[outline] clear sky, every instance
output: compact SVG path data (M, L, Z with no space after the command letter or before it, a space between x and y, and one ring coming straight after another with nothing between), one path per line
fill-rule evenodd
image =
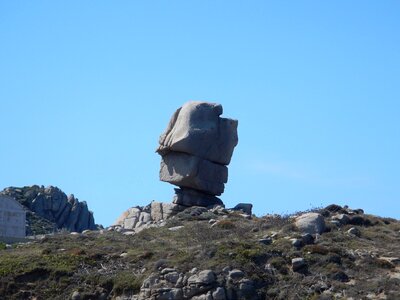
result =
M229 180L222 198L228 208L240 202L252 202L257 215L272 213L287 213L333 203L363 209L368 213L400 218L400 1L203 1L0 1L0 187L31 185L54 185L88 203L98 224L109 225L125 210L132 206L148 204L151 200L170 201L173 195L173 186L158 179L160 157L155 152L159 135L163 132L172 113L189 99L222 103L225 116L239 119L239 142L229 167Z

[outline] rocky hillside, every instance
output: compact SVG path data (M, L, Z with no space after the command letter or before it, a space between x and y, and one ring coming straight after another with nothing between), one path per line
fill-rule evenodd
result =
M27 210L27 226L26 231L27 235L50 233L63 229L70 231L82 232L84 230L89 229L93 230L96 229L93 214L89 209L85 201L81 202L72 195L68 196L57 187L50 186L46 188L42 186L33 185L24 187L9 187L0 192L0 194L11 196L23 205Z
M210 209L202 207L190 207L165 220L137 232L116 226L103 230L69 234L65 232L47 236L40 240L12 246L3 245L0 251L0 299L7 299L166 299L221 300L252 299L400 299L400 222L394 219L382 218L366 214L362 211L332 205L325 208L289 216L269 215L257 217L238 211L224 209L221 205Z

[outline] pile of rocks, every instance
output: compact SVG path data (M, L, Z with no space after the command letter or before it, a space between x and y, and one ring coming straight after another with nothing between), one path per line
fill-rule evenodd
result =
M245 218L251 218L252 212L252 205L248 203L240 203L233 208L227 209L223 206L217 205L208 208L200 206L194 206L188 207L173 203L166 203L153 201L148 205L143 207L139 206L131 207L119 216L112 226L109 227L108 230L121 232L128 235L140 232L144 229L154 227L158 227L166 225L166 220L173 217L180 212L184 211L191 216L197 216L204 213L209 212L216 215L226 216L230 214L234 213Z
M228 170L227 166L230 162L234 148L238 144L237 127L239 121L220 117L223 111L222 106L218 104L205 102L196 102L192 101L185 104L174 113L165 131L160 137L157 152L162 156L160 172L160 180L179 186L175 191L174 203L185 206L202 206L223 205L222 201L217 197L224 192L224 186L228 179Z
M224 300L245 299L254 300L261 299L261 294L258 293L256 285L252 280L246 278L245 273L239 270L226 267L223 271L218 274L211 270L206 270L198 271L196 268L187 273L181 272L173 268L165 268L156 273L154 273L145 279L138 295L134 296L129 299L136 300L159 300L166 299L183 300L187 299L198 300Z
M121 215L113 224L110 229L123 230L133 230L134 232L138 232L146 228L157 226L161 226L165 224L165 220L178 213L186 208L180 205L172 203L165 203L153 201L152 203L146 206L142 207L138 206L130 208Z
M57 229L65 229L69 231L80 232L87 230L93 230L97 228L94 221L93 213L89 211L86 201L81 202L76 198L72 194L68 196L58 188L53 186L44 187L44 186L33 185L19 188L15 187L9 187L0 192L2 194L12 197L18 201L30 211L42 218L50 222L54 223Z
M160 180L179 186L175 191L175 195L172 203L153 202L149 205L142 207L137 206L129 209L121 215L110 229L132 230L136 232L149 227L163 225L165 220L181 211L194 206L211 208L217 206L224 206L223 202L217 197L223 193L225 185L228 179L228 170L227 166L230 162L234 149L238 142L237 127L239 121L220 117L223 111L222 106L214 103L192 101L185 104L174 113L165 131L160 137L157 153L161 155ZM251 215L252 204L241 204L233 209Z

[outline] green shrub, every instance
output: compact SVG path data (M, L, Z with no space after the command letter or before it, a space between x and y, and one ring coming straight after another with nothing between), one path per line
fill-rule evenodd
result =
M229 230L230 229L234 229L236 227L235 223L229 220L223 220L219 221L216 225L220 228Z
M129 294L133 295L138 293L142 284L142 278L128 271L124 271L119 273L113 278L113 291L115 295Z
M288 270L287 263L285 259L281 257L272 257L268 262L271 266L278 270L281 274L288 274Z

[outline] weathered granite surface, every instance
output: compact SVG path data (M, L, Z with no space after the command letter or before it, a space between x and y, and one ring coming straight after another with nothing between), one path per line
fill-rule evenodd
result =
M175 203L187 206L208 206L223 203L216 196L221 195L228 180L228 170L227 166L230 162L234 149L238 142L237 128L238 124L237 120L219 117L224 112L220 104L206 102L192 101L186 103L174 113L165 131L160 137L157 152L161 155L160 180L179 186L182 189L176 189Z

